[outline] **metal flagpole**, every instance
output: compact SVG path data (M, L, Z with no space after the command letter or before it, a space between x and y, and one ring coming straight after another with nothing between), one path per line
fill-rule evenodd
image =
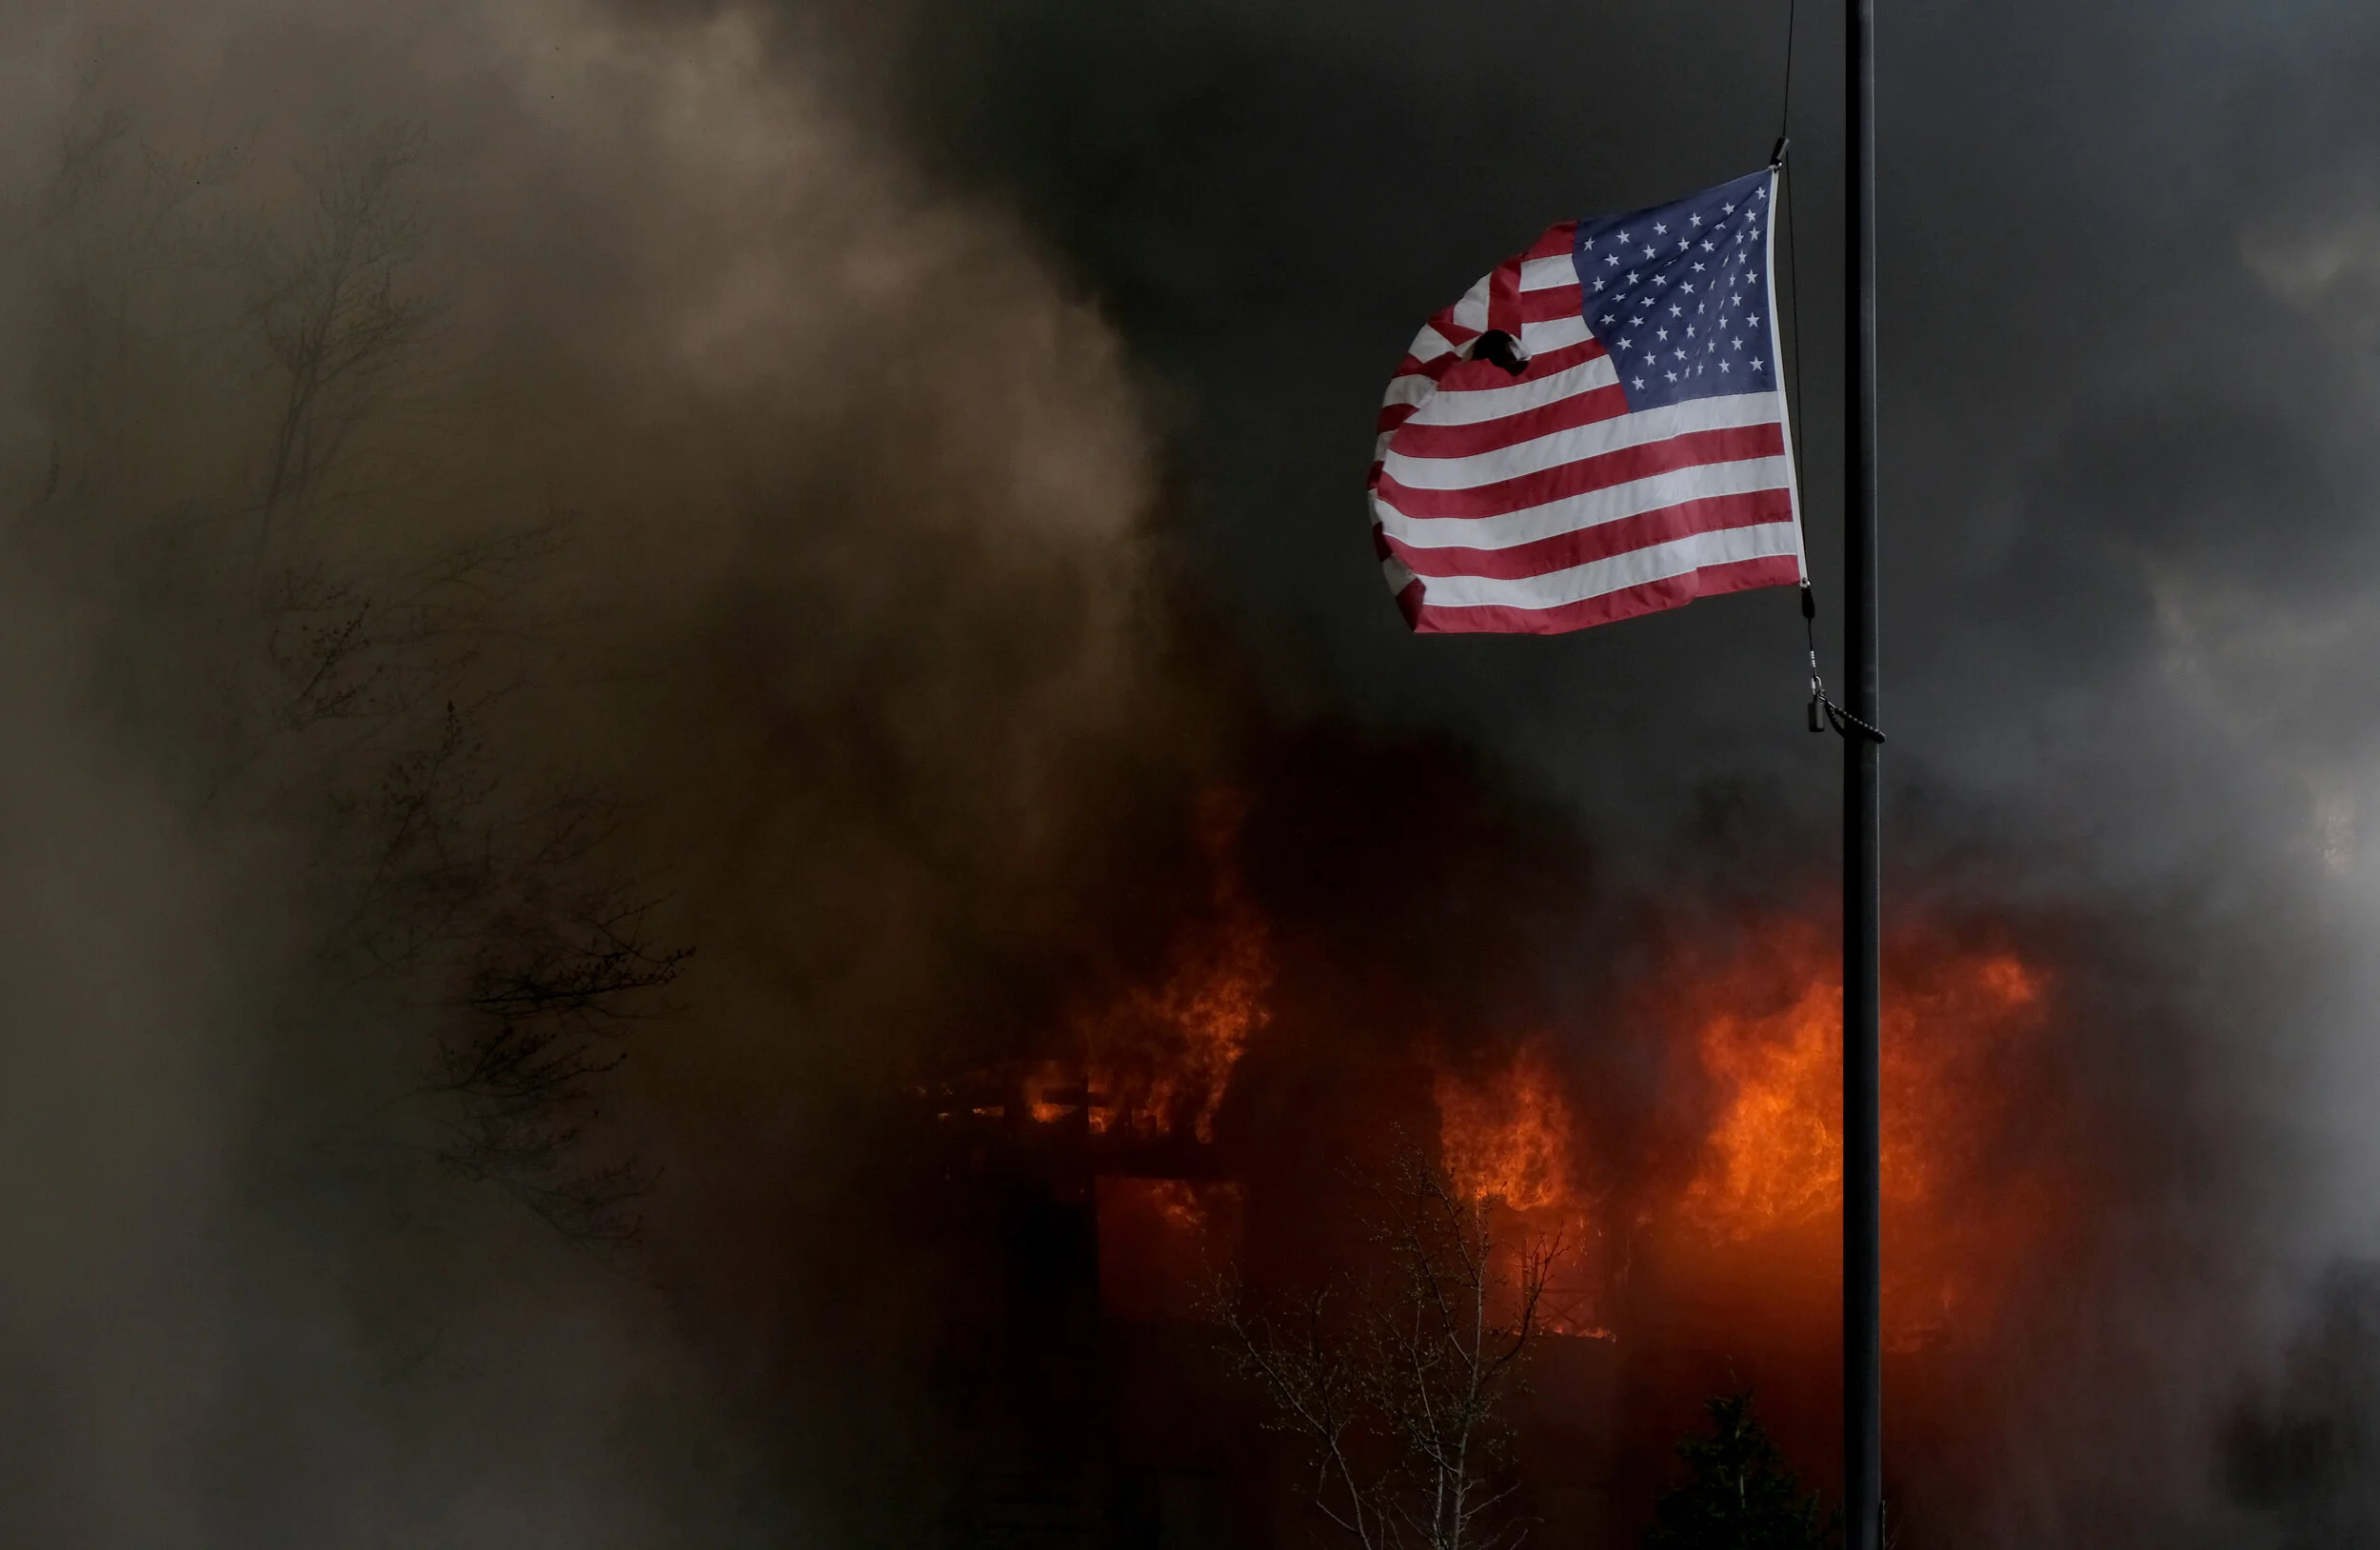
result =
M1846 1550L1881 1550L1880 1099L1879 1084L1880 949L1879 945L1880 740L1864 732L1880 725L1878 653L1874 253L1874 0L1848 0L1847 167L1848 174L1845 657L1853 727L1845 728L1844 885L1844 1359Z

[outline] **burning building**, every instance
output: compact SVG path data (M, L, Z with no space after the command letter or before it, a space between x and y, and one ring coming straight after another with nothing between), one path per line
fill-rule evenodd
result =
M1837 1139L1829 782L1802 741L1756 598L1574 644L1407 642L1345 533L1379 368L1493 228L1627 190L1512 145L1641 144L1645 99L1514 87L1641 23L1645 57L1678 58L1687 13L1534 18L1567 43L1515 52L1441 6L1419 30L1257 7L208 4L20 6L11 15L6 574L14 917L0 1333L0 1536L50 1545L251 1542L1302 1544L1287 1440L1216 1356L1216 1283L1265 1297L1365 1266L1362 1181L1407 1137L1517 1240L1561 1245L1513 1466L1544 1545L1630 1543L1704 1397L1745 1382L1809 1482L1835 1479ZM2237 189L2219 114L2154 81L2164 159L2064 205L2033 169L2075 167L2076 126L2024 93L2047 20L2015 10L1910 33L2025 157L1905 191L1973 303L1939 310L1931 451L1913 460L1905 623L1885 1031L1889 1483L1909 1547L2363 1542L2371 1276L2323 1264L2370 1248L2369 866L2355 846L2371 615L2338 558L2370 537L2356 404L2355 183L2369 38L2341 38L2336 113L2258 118L2314 171ZM1421 188L1445 209L1389 243L1348 240ZM2286 33L2159 18L2229 60ZM2048 263L2080 309L2018 351ZM2199 403L2215 352L2272 420ZM1749 101L1742 50L1711 60L1713 100ZM1998 27L2010 70L1973 72L1966 33ZM2015 264L2003 245L2027 229L2075 233ZM1677 139L1676 186L1716 148Z
M944 1398L974 1440L969 1481L952 1505L954 1543L1194 1544L1302 1543L1299 1439L1267 1429L1263 1397L1231 1373L1218 1302L1353 1273L1364 1262L1364 1179L1406 1137L1488 1214L1499 1256L1550 1246L1531 1378L1513 1404L1514 1472L1539 1544L1630 1543L1674 1472L1669 1451L1707 1396L1747 1382L1814 1483L1832 1478L1839 1257L1839 968L1819 911L1769 905L1692 933L1648 930L1589 1020L1556 1004L1480 1019L1433 998L1426 963L1340 957L1365 929L1299 900L1304 848L1330 841L1306 816L1265 812L1263 795L1212 792L1194 805L1198 885L1146 980L1069 1012L1041 1047L1004 1064L922 1084L955 1224L970 1239L977 1305L947 1336ZM2043 1064L2059 1015L2054 972L2006 933L1933 924L1894 939L1887 1016L1889 1332L1896 1401L1913 1404L1993 1351L2009 1299L2054 1260L2088 1208L2083 1179L2044 1169L2027 1136L2057 1122ZM1348 975L1369 985L1370 1006L1339 994Z

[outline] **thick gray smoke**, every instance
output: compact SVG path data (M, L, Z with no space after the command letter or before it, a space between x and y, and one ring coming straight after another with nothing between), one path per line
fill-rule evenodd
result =
M753 13L645 21L578 4L349 7L229 1L194 7L19 6L3 25L6 260L0 278L0 490L5 490L5 1100L0 1232L0 1540L23 1545L783 1543L832 1540L829 1477L852 1460L902 1463L894 1416L836 1399L837 1346L795 1341L803 1285L861 1296L865 1244L822 1239L847 1132L926 1038L951 1040L953 987L1085 938L1073 882L1141 802L1178 799L1205 761L1200 709L1163 672L1146 548L1152 463L1115 339L1000 217L921 184L817 89L834 71ZM916 1473L843 1477L840 1498L933 1506ZM994 1043L1035 1006L977 1004L961 1032ZM790 1410L808 1434L767 1442Z

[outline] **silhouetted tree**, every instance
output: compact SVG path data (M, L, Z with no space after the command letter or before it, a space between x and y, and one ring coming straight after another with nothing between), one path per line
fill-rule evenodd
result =
M438 491L388 450L417 446L434 382L420 349L439 309L411 268L425 234L409 188L424 136L407 125L362 129L301 168L303 198L252 206L234 197L248 158L230 149L169 156L141 138L132 114L109 111L75 129L61 147L46 213L54 332L48 467L16 521L90 557L98 585L155 598L157 606L127 610L118 679L145 695L135 717L183 779L198 822L230 826L258 815L310 839L307 921L325 984L290 1020L324 1028L387 1024L428 1043L412 1065L454 1173L505 1187L573 1240L626 1238L648 1172L586 1143L599 1078L621 1061L624 1032L677 977L687 954L653 936L661 892L617 861L618 803L516 729L551 654L536 597L569 525L544 508L464 525L422 520Z
M426 302L404 286L404 268L418 247L420 229L402 197L405 181L419 155L422 135L414 129L391 126L359 137L309 177L315 209L298 243L258 264L264 282L252 308L264 344L283 377L281 402L258 499L259 541L269 538L276 515L289 502L306 500L357 425L375 407L386 382L406 363L406 348L428 315Z
M1487 1550L1518 1542L1527 1527L1512 1511L1512 1432L1505 1403L1519 1386L1528 1354L1542 1333L1540 1307L1547 1273L1562 1246L1551 1238L1533 1240L1516 1255L1497 1256L1489 1202L1465 1194L1433 1160L1408 1144L1398 1149L1364 1225L1382 1263L1373 1279L1339 1278L1272 1316L1254 1312L1237 1288L1223 1288L1213 1309L1238 1370L1259 1386L1272 1405L1271 1428L1299 1439L1308 1452L1302 1495L1321 1516L1365 1550L1412 1544L1434 1550Z

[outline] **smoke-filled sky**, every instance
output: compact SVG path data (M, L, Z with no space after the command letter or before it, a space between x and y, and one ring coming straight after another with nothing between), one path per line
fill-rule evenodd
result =
M2367 1059L2347 971L2370 906L2357 835L2374 799L2370 684L2379 216L2371 178L2380 21L2356 5L2141 9L2018 6L1886 8L1880 25L1884 674L1894 889L1921 896L1982 866L1993 888L2107 904L2155 923L2174 972L2201 976L2247 1066L2290 1069L2287 1122L2352 1123L2360 1083L2299 1088L2297 1060ZM1197 574L1284 700L1474 739L1580 810L1607 847L1652 831L1656 871L1677 861L1668 840L1715 799L1750 804L1755 829L1809 824L1815 868L1837 787L1834 747L1796 736L1799 639L1789 595L1757 594L1564 639L1407 639L1359 553L1344 493L1359 481L1378 379L1419 318L1553 218L1639 205L1759 163L1783 104L1784 8L1731 5L1497 8L1180 5L1131 9L1019 2L944 7L910 19L903 111L939 167L1002 191L1100 297L1160 391L1169 455L1193 491L1180 522ZM1807 515L1823 607L1839 565L1840 12L1801 8L1792 112Z
M2375 1179L2371 867L2357 841L2373 806L2374 500L2380 497L2380 189L2373 186L2380 22L2369 6L1884 6L1879 9L1883 578L1890 913L1953 896L2073 908L2109 929L2110 1007L2092 1058L2184 1156L2155 1205L2204 1237L2177 1280L2276 1277L2254 1296L2226 1287L2217 1324L2295 1303L2294 1267L2370 1249ZM1795 736L1795 631L1788 596L1762 593L1562 639L1407 639L1359 549L1353 507L1378 380L1418 319L1554 218L1642 205L1756 166L1779 124L1786 7L1767 6L1080 5L1025 1L933 7L911 20L903 112L940 167L1003 190L1097 293L1158 382L1198 575L1283 700L1474 740L1582 813L1588 832L1660 891L1724 807L1735 872L1824 867L1835 750ZM1822 603L1839 562L1840 10L1801 6L1791 113L1806 491ZM2101 1432L2104 1480L2063 1503L2032 1474L1994 1482L2016 1540L2141 1532L2148 1509L2113 1505L2137 1460ZM2147 1336L2192 1389L2235 1359L2179 1326ZM2371 1509L2328 1502L2289 1523L2300 1542L2355 1542ZM2369 1421L2331 1415L2337 1437L2368 1438Z
M2137 19L2108 10L1916 8L1880 22L1888 683L1901 768L2108 840L2136 825L2164 838L2121 846L2170 856L2179 828L2217 827L2199 765L2276 763L2340 802L2357 731L2342 705L2358 570L2370 333L2369 16L2360 7L2166 8ZM917 91L903 106L944 166L1003 190L1095 289L1171 397L1176 457L1200 491L1199 557L1214 590L1300 686L1381 715L1466 727L1567 788L1667 787L1710 767L1773 769L1815 800L1832 772L1764 716L1797 682L1791 599L1772 596L1559 642L1403 642L1323 511L1367 451L1356 410L1419 315L1552 217L1642 204L1762 160L1780 118L1783 8L1516 6L1485 17L1430 7L957 5L911 23ZM1841 224L1839 14L1803 8L1792 118L1813 552L1822 568L1836 552Z
M1795 600L1757 592L1563 639L1407 638L1371 564L1359 490L1380 384L1420 320L1554 219L1647 203L1757 166L1784 106L1785 6L911 0L893 7L211 0L177 8L34 2L0 21L0 701L12 754L0 780L0 1541L36 1545L921 1543L946 1440L916 1408L937 1284L875 1221L883 1101L929 1055L1011 1051L1064 1000L1133 977L1203 883L1182 813L1219 779L1371 822L1377 881L1454 876L1437 792L1470 790L1483 876L1529 878L1530 944L1477 955L1557 984L1611 902L1821 895L1831 872L1836 747L1802 733ZM1884 7L1880 76L1888 910L2005 915L2069 943L2071 1081L2131 1193L2091 1262L2130 1266L2037 1326L2106 1407L2013 1419L1979 1459L1973 1543L2353 1543L2372 1531L2372 1320L2375 889L2374 498L2380 495L2380 13L2354 4ZM1823 609L1839 544L1840 12L1801 6L1790 118L1805 492ZM518 1015L515 992L595 974L591 1010ZM1510 857L1593 854L1594 905ZM1359 848L1279 846L1276 893L1332 891L1281 871Z

